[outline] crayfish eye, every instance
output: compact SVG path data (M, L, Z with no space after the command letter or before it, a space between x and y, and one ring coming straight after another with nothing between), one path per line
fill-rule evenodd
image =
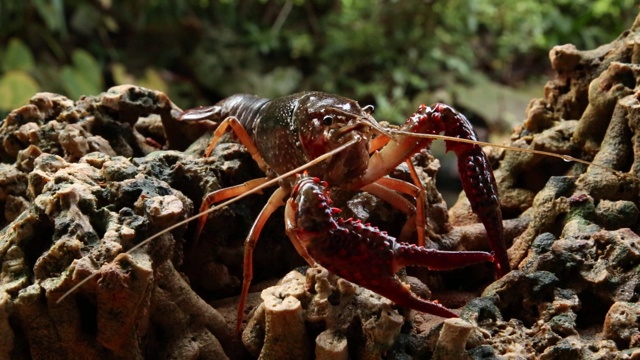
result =
M322 121L323 125L328 126L329 126L333 124L333 116L327 115L322 119Z
M370 115L374 112L374 106L372 105L366 105L362 110L366 113Z

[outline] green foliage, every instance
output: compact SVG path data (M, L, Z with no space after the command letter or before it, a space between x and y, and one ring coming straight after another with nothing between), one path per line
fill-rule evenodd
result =
M39 90L39 86L35 80L27 73L32 70L34 66L34 60L30 50L20 39L12 38L9 43L4 52L1 63L1 68L3 73L0 77L0 111L6 111L23 105L33 94Z
M2 71L7 72L13 70L19 70L28 71L32 70L34 63L33 55L28 47L18 38L11 38L4 54L2 61Z
M104 88L101 71L101 67L91 54L84 50L80 49L75 49L72 54L72 58L73 64L63 66L60 79L65 90L71 98L76 99L83 95L96 95L103 91Z
M136 84L143 87L167 93L169 89L167 83L162 77L159 71L153 68L147 68L143 76L138 78L127 72L125 65L120 63L115 63L111 68L111 70L115 84L119 85L128 84Z
M0 78L0 111L7 111L22 106L39 90L39 86L32 77L22 70L12 70L3 74Z
M378 117L399 122L418 102L431 101L425 95L445 89L457 89L472 84L481 72L496 82L513 85L528 81L528 76L546 71L548 50L555 45L570 42L583 49L609 42L632 23L637 10L634 0L451 0L447 1L395 0L265 0L183 1L139 0L34 0L30 2L0 0L0 47L2 79L11 73L12 84L18 77L25 79L26 86L61 92L72 98L97 93L125 81L165 90L183 107L205 104L237 92L255 93L265 96L277 96L299 90L312 89L334 92L376 105Z
M66 21L64 11L64 0L33 0L33 3L40 17L45 23L46 26L50 31L66 35L67 31L66 26Z

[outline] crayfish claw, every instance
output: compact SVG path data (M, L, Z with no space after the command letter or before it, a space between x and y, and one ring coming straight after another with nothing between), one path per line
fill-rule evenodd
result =
M358 220L348 219L335 219L327 189L324 183L315 178L303 176L298 181L286 205L285 214L288 234L297 249L306 249L305 254L330 271L347 280L377 293L402 306L443 317L458 317L455 313L438 303L422 299L409 290L396 275L397 271L408 265L421 266L439 270L450 269L493 260L493 256L485 252L451 252L429 249L411 244L399 243L385 232Z
M398 305L426 313L446 318L451 318L458 317L458 315L436 301L431 301L423 299L414 294L412 291L395 276L382 279L376 279L374 283L369 283L369 286L361 285L389 299Z

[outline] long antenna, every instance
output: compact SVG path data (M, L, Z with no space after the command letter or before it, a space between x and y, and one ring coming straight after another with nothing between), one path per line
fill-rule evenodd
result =
M164 234L190 222L239 200L249 195L257 193L266 188L275 185L282 179L299 173L323 161L360 141L360 137L355 135L354 139L328 152L301 166L264 183L242 194L208 209L208 210L185 219L153 235L123 253L129 254L147 244L156 238ZM394 134L413 137L458 142L491 147L558 158L566 162L574 162L596 167L605 170L610 171L620 176L624 176L623 172L598 164L567 155L559 154L538 150L523 148L518 148L506 145L495 144L486 142L455 137L437 134L429 134L409 132L391 128L385 128L385 134ZM61 296L55 303L59 303L69 295L93 278L99 274L99 272L95 272L79 282Z
M277 184L282 179L299 173L325 160L334 155L355 144L361 140L360 136L354 134L354 138L346 143L326 153L303 165L262 184L253 189L215 206L201 213L199 213L174 224L151 236L124 252L125 254L129 254L147 244L156 238L164 234L188 223L199 218L203 215L208 214L230 204L251 194L257 193L266 188ZM83 279L62 295L56 302L57 305L69 295L100 273L96 272Z
M547 156L561 159L567 162L573 162L595 167L612 172L620 176L624 176L623 172L595 163L580 159L572 156L554 153L538 150L514 147L506 145L495 144L481 141L436 134L432 134L416 133L394 129L388 129L391 133L421 138L433 139L473 144L481 146L486 146L508 150Z

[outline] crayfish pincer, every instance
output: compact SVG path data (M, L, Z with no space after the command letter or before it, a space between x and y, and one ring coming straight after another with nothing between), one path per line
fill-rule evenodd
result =
M396 274L401 269L406 266L422 266L434 270L449 270L488 261L493 261L493 255L479 251L460 252L456 251L442 251L400 242L377 228L358 220L335 218L335 214L340 213L340 209L332 207L327 183L304 174L297 182L286 205L285 214L286 231L297 249L304 249L306 259L320 264L328 270L345 279L375 292L393 301L399 305L443 317L458 317L455 313L440 304L422 299L413 294L401 281Z
M266 175L243 184L213 191L203 198L196 237L200 236L212 204L258 191L268 186L279 185L259 215L245 241L243 285L239 304L237 328L241 327L245 302L253 274L252 255L261 231L267 219L278 207L283 206L292 189L293 193L287 204L287 230L298 252L311 264L316 262L339 275L408 307L446 317L456 316L442 306L415 297L395 278L395 272L406 265L424 266L435 269L449 269L492 260L500 277L510 270L504 241L502 218L496 183L486 156L480 147L470 123L462 114L443 104L428 107L423 105L399 128L381 126L372 116L373 106L361 107L355 100L320 92L302 92L272 100L246 95L234 95L212 106L188 110L180 117L186 121L208 119L220 122L205 155L209 155L229 126ZM493 255L480 252L442 252L424 249L424 191L411 161L412 155L430 145L440 134L444 135L447 150L456 152L461 182L473 209L486 228ZM327 190L328 186L348 190L370 192L408 215L405 228L416 227L418 246L399 243L379 230L353 221L333 219ZM413 177L413 183L387 177L389 173L405 161ZM293 176L304 169L310 174L301 178ZM405 195L416 198L415 205L406 199ZM369 269L366 273L358 269L364 266Z

